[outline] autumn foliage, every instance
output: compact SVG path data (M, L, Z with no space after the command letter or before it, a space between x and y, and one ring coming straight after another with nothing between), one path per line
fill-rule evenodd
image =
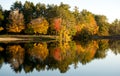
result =
M82 19L78 21L76 26L77 32L78 35L82 30L83 29L89 30L87 31L93 35L97 33L98 32L98 28L99 28L96 23L94 16L94 15L86 10L82 10L84 11L81 11L81 14L77 17L80 17Z
M47 25L49 25L46 19L44 18L37 18L33 20L28 24L27 28L28 26L28 28L31 27L36 35L36 33L42 34L46 34L49 26Z
M11 11L9 15L9 23L7 24L7 28L8 32L15 32L19 33L20 32L25 28L24 23L24 18L23 14L18 11L20 10L13 10L15 11Z
M28 49L28 54L32 57L36 59L38 59L42 61L45 60L48 55L48 53L47 44L45 43L41 44L43 43L37 43L39 44L35 43L33 48L32 49Z
M76 43L77 49L77 53L79 56L80 60L83 64L87 64L86 63L91 61L95 56L96 52L99 47L98 48L98 43L95 41L91 41L93 42L89 42L91 43L85 46L83 46L79 43Z
M55 48L53 52L53 56L55 60L60 61L61 61L62 56L61 55L61 50L58 46L58 48Z
M5 49L7 50L7 55L9 63L11 63L11 65L13 68L17 69L21 66L19 65L22 65L24 61L24 57L25 53L24 50L25 52L24 48L23 48L19 45L11 45L13 46L9 46Z
M56 18L56 20L55 18L53 22L54 24L54 28L56 31L60 31L61 27L61 26L62 19L60 18Z

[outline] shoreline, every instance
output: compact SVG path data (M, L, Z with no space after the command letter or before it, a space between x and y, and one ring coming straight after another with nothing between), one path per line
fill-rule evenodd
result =
M7 37L9 38L0 38L0 42L5 41L15 41L19 40L23 40L25 39L17 38L11 38Z
M0 42L5 42L18 41L41 41L48 40L46 41L50 40L54 40L58 39L58 36L46 35L0 35Z

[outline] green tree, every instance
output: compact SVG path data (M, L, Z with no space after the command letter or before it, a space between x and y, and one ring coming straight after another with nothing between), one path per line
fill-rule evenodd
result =
M37 17L41 17L45 16L46 8L45 4L37 3L35 7L35 13L36 17L35 15L36 19Z
M51 18L58 17L59 17L59 16L58 12L59 14L58 10L58 6L56 5L52 5L54 4L46 6L49 8L46 9L45 16L48 20L50 23Z
M73 13L75 18L76 24L77 26L80 22L80 18L81 20L80 13L78 7L75 7Z
M116 19L112 22L112 23L109 28L109 31L110 35L120 35L120 20Z
M25 20L25 24L29 23L34 17L35 10L35 6L34 6L33 2L26 1L23 6L23 12Z
M11 7L11 10L19 9L21 12L23 8L22 2L21 4L21 1L16 1L16 3L15 1Z
M106 16L102 15L95 15L95 19L98 26L99 26L98 35L103 36L109 35L109 24L107 20Z

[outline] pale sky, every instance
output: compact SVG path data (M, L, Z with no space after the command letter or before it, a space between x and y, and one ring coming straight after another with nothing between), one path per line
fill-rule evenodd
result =
M80 11L84 9L86 9L91 12L95 14L101 14L107 16L109 22L110 22L117 18L120 19L120 0L28 0L26 1L30 1L36 4L36 3L41 2L39 3L50 4L60 4L62 2L66 4L68 4L72 7L70 8L74 8L74 6L77 6L78 7ZM11 6L16 0L0 0L0 4L3 8L4 9L10 9ZM21 1L23 3L27 0L19 0L17 1Z

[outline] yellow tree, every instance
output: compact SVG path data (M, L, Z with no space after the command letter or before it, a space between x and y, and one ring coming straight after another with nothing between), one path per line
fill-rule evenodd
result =
M25 28L24 23L24 18L23 14L18 11L20 10L14 10L10 12L8 21L10 22L7 24L7 28L8 32L12 32L19 33L20 32Z
M1 5L0 6L0 31L4 30L3 26L2 28L1 25L2 27L2 22L4 19L3 11Z
M97 25L93 14L90 12L86 10L81 11L80 13L78 13L77 17L78 15L77 23L76 21L77 25L76 23L77 34L78 33L82 31L82 29L87 29L89 33L90 32L92 34L96 34L98 30L99 27Z
M32 29L35 34L37 33L40 34L46 34L49 26L48 27L49 24L45 18L41 17L38 17L40 18L37 18L33 20L29 23L27 27ZM29 31L28 32L29 34Z

